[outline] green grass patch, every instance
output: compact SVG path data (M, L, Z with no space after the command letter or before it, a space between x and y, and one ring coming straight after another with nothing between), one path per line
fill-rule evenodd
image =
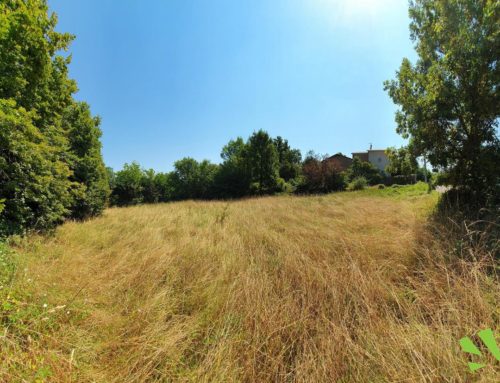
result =
M381 187L383 186L377 185L373 186L366 189L358 192L368 196L374 196L389 197L397 199L405 199L413 197L418 197L429 194L428 189L428 185L423 182L419 182L412 185L396 185ZM436 194L438 193L432 192L430 194Z

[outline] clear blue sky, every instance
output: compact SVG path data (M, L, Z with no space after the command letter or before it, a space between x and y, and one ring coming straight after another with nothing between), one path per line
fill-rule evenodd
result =
M80 90L76 98L89 102L94 113L102 117L104 159L109 166L119 170L125 162L136 160L145 167L163 171L170 170L174 161L186 156L218 162L220 150L229 139L239 136L247 137L255 130L264 129L274 136L281 135L304 153L310 149L320 153L352 152L367 149L370 142L377 148L404 144L395 132L394 105L383 89L382 81L393 77L403 57L414 57L408 30L407 0L78 0L49 0L49 4L59 17L58 30L76 34L76 39L71 48L73 59L70 69L71 77L77 80Z

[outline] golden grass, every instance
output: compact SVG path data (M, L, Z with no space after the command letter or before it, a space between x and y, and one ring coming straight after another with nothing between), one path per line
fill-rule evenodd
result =
M28 305L48 304L36 318L23 325L35 332L29 341L6 349L0 377L14 381L16 372L28 369L15 355L27 356L49 368L47 381L66 382L384 382L498 382L500 375L495 360L475 375L468 372L465 355L460 351L458 339L487 327L498 329L500 288L497 280L483 271L488 261L451 259L445 245L432 238L425 225L425 214L435 203L435 195L395 199L355 192L317 197L270 197L231 202L184 202L106 210L103 217L84 223L66 223L50 238L33 238L17 249L24 263L15 280L16 288L34 292L26 300Z

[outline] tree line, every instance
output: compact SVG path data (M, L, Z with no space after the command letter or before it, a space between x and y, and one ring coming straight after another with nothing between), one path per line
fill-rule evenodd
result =
M146 170L141 168L138 163L125 164L122 170L115 172L108 167L111 192L111 203L120 206L141 203L150 203L174 200L191 199L236 198L251 195L263 195L294 190L299 181L302 160L300 151L290 147L287 140L280 137L273 138L266 132L261 130L252 134L246 141L240 137L227 143L221 150L221 164L215 164L205 160L200 162L188 157L179 160L174 163L174 171L167 173L157 173L152 169Z
M350 189L371 185L392 183L400 177L411 176L412 181L424 178L424 171L405 148L388 150L391 166L385 171L381 171L370 163L355 157L349 169L340 169L328 160L328 155L319 155L309 151L303 160L300 150L292 148L286 139L280 137L272 138L267 132L260 130L251 135L246 141L240 137L227 143L220 152L221 164L216 164L206 160L200 161L187 157L175 162L173 171L165 173L143 168L136 162L124 165L123 169L116 171L107 167L111 193L110 204L120 206L147 203L163 202L187 199L228 199L259 195L267 195L281 193L325 193Z

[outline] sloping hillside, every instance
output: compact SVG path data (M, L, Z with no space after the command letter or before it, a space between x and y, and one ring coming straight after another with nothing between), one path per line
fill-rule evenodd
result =
M51 237L21 240L6 262L18 265L12 281L2 289L4 338L1 351L5 362L0 368L0 380L58 381L137 382L175 381L246 382L347 382L494 381L500 376L493 366L471 375L457 340L487 327L498 328L500 291L496 281L484 271L487 261L468 261L452 258L446 245L434 239L425 223L437 197L419 186L397 190L390 189L307 197L272 197L230 202L185 202L107 210L103 217L83 223L66 223Z

